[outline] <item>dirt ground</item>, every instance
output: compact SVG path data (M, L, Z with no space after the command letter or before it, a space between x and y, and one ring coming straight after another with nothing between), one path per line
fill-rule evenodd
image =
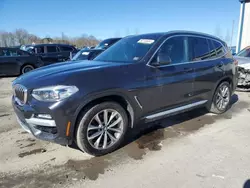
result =
M0 78L0 187L21 187L25 188L42 187L46 188L51 187L149 187L243 187L244 183L250 178L250 146L249 142L250 134L250 97L249 93L236 93L233 97L233 102L232 106L228 112L222 115L215 115L207 113L204 109L200 109L169 118L153 124L143 124L133 131L124 147L108 155L101 157L93 157L81 152L78 150L39 140L23 131L17 123L11 105L11 81L15 78Z

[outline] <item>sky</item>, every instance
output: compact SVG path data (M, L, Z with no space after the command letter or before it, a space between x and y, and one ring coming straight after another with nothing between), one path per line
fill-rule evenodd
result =
M163 32L173 30L185 30L198 31L218 36L230 43L230 37L234 27L233 38L233 46L236 42L240 10L240 5L239 0L0 0L0 31L13 31L18 28L26 29L30 33L43 37L50 36L50 37L61 36L63 32L66 36L75 37L85 34L94 36L99 39L103 39L111 37L122 37L128 35L139 33L139 34L157 32Z

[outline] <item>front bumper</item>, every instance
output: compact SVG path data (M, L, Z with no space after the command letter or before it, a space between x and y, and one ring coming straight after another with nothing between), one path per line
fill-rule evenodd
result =
M12 103L17 119L18 122L23 129L28 132L32 134L39 139L57 143L63 145L70 145L72 142L72 135L68 135L66 136L67 123L71 120L70 116L66 116L58 109L51 110L45 111L39 109L38 110L36 106L29 105L27 104L22 106L18 104L18 103L15 99L15 97L12 98ZM52 118L53 119L44 119L38 118L34 115L42 112L43 113L50 114Z

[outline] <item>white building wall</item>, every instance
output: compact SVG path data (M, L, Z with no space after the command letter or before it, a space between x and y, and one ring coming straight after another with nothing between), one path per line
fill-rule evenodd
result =
M245 6L244 22L243 23L242 37L241 41L240 50L248 46L250 46L250 3L246 3ZM242 13L242 9L243 3L241 6L241 13ZM240 20L241 18L241 16L243 15L240 15ZM240 29L240 26L239 27ZM239 39L239 36L238 37Z

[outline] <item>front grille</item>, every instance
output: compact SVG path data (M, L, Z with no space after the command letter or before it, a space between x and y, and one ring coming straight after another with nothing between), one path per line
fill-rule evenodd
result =
M14 85L13 88L13 93L16 99L18 99L18 103L19 101L21 105L25 104L27 101L27 91L26 87L25 87L21 85L17 84L18 85Z

